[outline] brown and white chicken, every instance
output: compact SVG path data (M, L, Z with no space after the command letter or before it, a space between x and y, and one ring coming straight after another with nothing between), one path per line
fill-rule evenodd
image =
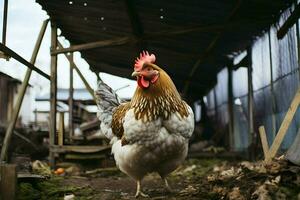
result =
M149 196L142 192L141 186L141 182L144 176L152 172L157 172L164 181L167 189L170 189L166 176L176 169L186 158L188 150L188 141L192 134L194 129L194 115L192 110L186 102L182 100L173 82L166 72L155 64L155 55L144 52L136 59L132 76L136 77L138 85L134 95L130 102L122 102L110 87L100 80L98 88L95 92L99 112L98 116L101 122L100 126L103 133L111 140L112 150L116 163L120 170L128 175L137 181L137 186L136 197L141 196Z

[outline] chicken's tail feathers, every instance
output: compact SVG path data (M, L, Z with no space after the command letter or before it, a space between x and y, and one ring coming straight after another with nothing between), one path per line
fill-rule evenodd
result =
M118 96L112 89L100 79L98 83L98 86L94 93L96 99L96 103L98 108L98 112L97 115L100 121L101 121L101 125L100 126L101 130L107 138L112 139L113 137L112 131L111 129L112 115L115 108L119 106L122 102L120 98Z

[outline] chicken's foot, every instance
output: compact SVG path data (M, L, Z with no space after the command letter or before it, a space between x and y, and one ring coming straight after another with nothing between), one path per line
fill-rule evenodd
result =
M145 197L147 198L150 196L142 192L141 187L141 181L137 181L137 189L135 197L137 198L141 196L141 197Z

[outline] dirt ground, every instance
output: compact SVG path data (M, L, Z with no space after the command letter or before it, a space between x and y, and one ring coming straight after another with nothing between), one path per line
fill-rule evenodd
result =
M242 162L235 162L216 159L196 159L185 161L184 165L170 175L169 180L170 184L173 189L173 193L167 193L163 183L159 176L155 174L150 174L143 180L142 184L144 192L151 196L148 200L169 199L184 200L191 199L200 199L211 200L223 199L238 200L255 199L266 200L277 199L300 200L300 167L291 164L281 160L275 161L268 165L265 165L261 162L251 163L246 161ZM136 185L134 181L114 168L106 171L95 171L95 173L83 173L79 176L53 176L46 180L33 183L23 182L19 184L19 188L18 199L45 199L49 200L56 199L63 199L74 195L76 199L97 199L106 200L129 199L135 199L134 195L136 189Z

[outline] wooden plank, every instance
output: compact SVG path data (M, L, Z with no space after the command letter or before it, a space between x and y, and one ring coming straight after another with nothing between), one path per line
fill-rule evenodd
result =
M249 153L250 159L254 159L255 158L256 138L256 134L254 130L254 112L253 107L254 103L253 96L253 90L252 71L253 71L252 66L252 49L250 48L249 47L247 51L248 59L248 66L247 70L248 78L248 127L250 146Z
M1 51L9 56L10 56L19 62L23 64L29 68L33 70L42 76L49 80L50 80L50 76L41 70L31 63L26 60L21 56L6 46L1 43L0 44L0 51Z
M110 145L94 146L86 146L68 145L61 146L55 145L54 145L50 148L52 152L59 153L71 152L82 153L94 153L102 151L108 150L112 147Z
M231 61L228 66L228 110L229 120L228 124L229 140L229 147L232 152L234 149L234 109L233 90L233 65L232 61Z
M4 0L3 16L3 20L2 33L2 42L5 46L6 44L6 38L7 26L7 22L8 6L8 0Z
M276 102L274 90L273 77L273 68L272 51L272 44L271 37L271 33L269 30L268 34L269 50L270 68L270 84L271 100L272 115L271 113L272 120L272 137L275 138L276 134L276 115L275 117L276 109ZM299 54L299 51L298 52Z
M296 22L298 22L298 20L300 16L300 4L296 5L296 6L294 10L288 18L280 28L277 32L277 37L278 39L282 39L284 37L291 27L293 27Z
M62 146L64 142L64 132L65 134L64 127L64 114L63 112L59 112L59 123L58 138L58 145Z
M267 155L268 157L269 147L267 139L265 130L264 126L260 126L259 128L259 132L261 140L263 151L265 159L266 160L268 160Z
M71 159L80 160L95 159L104 159L106 156L103 154L96 153L90 154L81 154L69 153L65 155L65 159Z
M74 130L73 123L73 116L74 110L73 112L74 106L74 101L73 96L74 92L73 83L73 68L74 63L73 54L72 52L70 55L69 65L70 63L69 75L70 73L69 86L69 97L68 101L69 105L69 137L70 141L73 135Z
M55 138L56 134L56 123L57 103L57 56L55 55L51 55L51 70L50 68L51 73L50 92L50 126L49 135L50 145L54 145L56 140ZM57 31L56 24L52 22L51 23L51 48L52 50L56 49L57 45ZM50 156L50 166L53 168L55 164L55 159L53 154L50 149L49 154L50 152L49 158Z
M300 102L300 90L299 88L293 100L292 101L290 106L285 116L277 134L274 140L267 157L269 159L265 160L268 162L271 161L272 158L274 158L286 134L292 120L296 112Z
M135 39L131 37L122 37L120 38L108 40L99 41L87 43L85 44L73 45L67 48L65 48L53 49L51 52L52 55L64 53L91 49L96 48L105 47L109 47L123 45L127 43L135 41Z
M0 192L0 196L2 200L12 200L16 199L17 185L17 180L16 165L14 164L1 164L1 179Z

